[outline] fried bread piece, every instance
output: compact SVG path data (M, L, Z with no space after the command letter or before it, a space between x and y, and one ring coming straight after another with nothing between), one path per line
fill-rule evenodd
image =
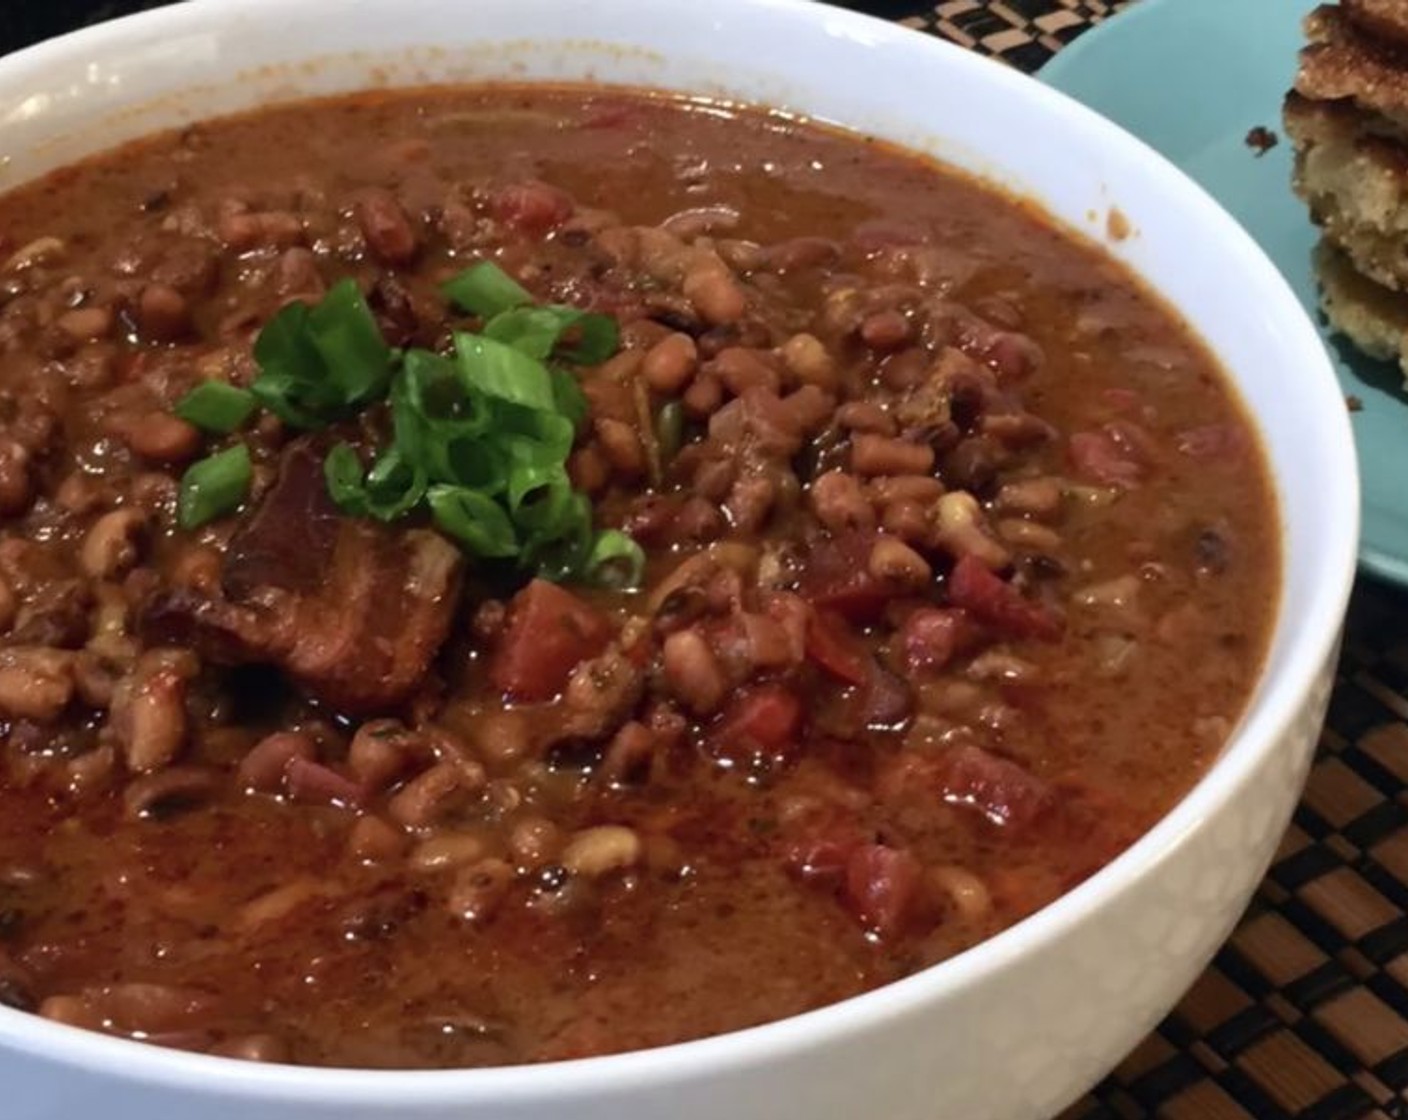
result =
M1408 0L1341 0L1341 8L1348 19L1356 28L1368 36L1408 47Z
M1332 326L1358 349L1370 357L1399 363L1408 385L1408 301L1400 294L1375 284L1355 271L1347 256L1323 239L1315 251L1315 269L1321 290L1321 305Z
M1341 6L1321 5L1306 17L1305 28L1309 43L1300 56L1300 65L1295 81L1295 90L1306 98L1319 101L1348 99L1361 109L1379 115L1396 129L1408 136L1408 46L1371 37L1351 22Z
M1408 147L1382 135L1371 120L1346 102L1313 102L1293 92L1285 100L1283 122L1296 151L1293 186L1329 239L1349 257L1354 267L1377 284L1397 290L1408 290Z

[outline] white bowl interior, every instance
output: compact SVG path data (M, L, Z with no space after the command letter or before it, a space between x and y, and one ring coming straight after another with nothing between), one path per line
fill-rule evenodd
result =
M1277 481L1284 537L1284 602L1264 680L1238 736L1212 773L1175 811L1115 864L1050 908L968 954L888 989L785 1023L663 1051L561 1066L561 1088L582 1088L619 1075L649 1082L675 1069L749 1065L971 986L1116 897L1203 820L1226 810L1264 754L1275 749L1333 646L1353 573L1358 511L1357 478L1346 411L1319 340L1284 283L1246 235L1203 194L1151 151L1066 99L1004 68L886 24L797 0L715 0L701 5L636 0L416 0L201 0L34 49L0 63L0 122L6 141L0 189L135 135L274 100L389 84L474 80L601 80L731 98L795 109L925 151L1031 198L1072 229L1101 237L1111 205L1127 218L1132 235L1107 245L1192 322L1234 377L1263 434ZM239 1090L267 1096L316 1088L323 1100L407 1099L423 1092L499 1101L534 1090L519 1070L417 1076L356 1074L240 1067ZM222 1082L230 1063L148 1049L47 1024L0 1009L0 1040L24 1049L60 1050L73 1059L188 1084ZM477 46L442 45L459 36Z

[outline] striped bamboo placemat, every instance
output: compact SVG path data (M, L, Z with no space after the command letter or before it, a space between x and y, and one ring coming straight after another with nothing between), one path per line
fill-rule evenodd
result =
M1066 1114L1068 1120L1408 1120L1408 593L1362 578L1353 600L1335 694L1307 792L1268 876L1235 934L1174 1012L1091 1094ZM1034 71L1077 35L1118 11L1128 0L947 0L926 6L913 0L853 0L846 6L875 12ZM82 23L156 5L162 0L0 0L0 52Z

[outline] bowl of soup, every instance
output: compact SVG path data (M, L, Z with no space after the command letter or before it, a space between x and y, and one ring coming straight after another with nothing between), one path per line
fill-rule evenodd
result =
M623 0L603 4L206 0L89 30L0 60L0 645L0 1048L9 1116L516 1117L1034 1117L1053 1113L1099 1077L1165 1013L1232 927L1286 826L1322 720L1357 544L1357 483L1346 411L1315 333L1274 269L1227 216L1172 167L1104 121L1018 74L902 29L811 3L722 0L702 10Z

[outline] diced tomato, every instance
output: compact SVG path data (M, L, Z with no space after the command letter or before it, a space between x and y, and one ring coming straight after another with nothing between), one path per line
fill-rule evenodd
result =
M1020 830L1030 826L1055 806L1057 800L1054 788L1017 763L991 753L980 747L970 745L956 748L942 760L939 771L943 799L948 803L972 808L980 812L993 824Z
M1144 467L1131 452L1121 447L1107 431L1093 431L1073 434L1069 439L1068 452L1073 467L1078 474L1102 485L1132 488L1139 484L1145 473Z
M866 684L870 677L873 658L860 639L841 616L831 611L815 611L811 618L806 637L806 653L809 658L833 676L845 683L858 686Z
M540 237L564 222L572 215L574 207L570 196L557 188L541 182L530 181L502 188L494 194L489 207L495 218L518 231Z
M873 533L851 531L821 543L812 549L800 581L799 593L816 607L835 612L851 622L873 622L881 616L888 601L902 594L902 589L878 578L869 571L868 560L877 536Z
M801 701L783 685L770 683L753 686L741 692L725 711L708 738L716 756L740 761L757 758L784 759L793 753L803 721Z
M943 668L956 656L975 645L981 636L980 627L968 612L962 609L925 607L911 612L905 620L900 630L899 641L906 665L912 670Z
M543 701L559 694L575 667L582 661L603 652L613 633L607 618L567 590L545 580L535 579L520 591L509 604L504 633L489 666L489 677L493 685L518 701Z
M329 767L306 758L294 757L288 761L284 771L284 781L290 797L296 801L326 804L330 803L353 807L363 804L368 791L359 783Z
M861 842L858 833L852 829L843 829L810 833L795 840L787 846L785 857L788 868L804 881L830 883L839 886L845 874L851 854Z
M846 868L845 899L849 907L862 924L882 936L892 935L902 928L915 903L922 869L918 861L910 852L880 844L868 844L855 849L849 856Z
M758 685L742 693L725 715L724 724L731 735L748 739L763 746L775 748L784 746L796 737L802 723L802 709L799 700L787 689L780 684Z
M1008 637L1034 637L1050 640L1058 639L1063 629L1062 621L1048 606L1023 596L1019 590L992 572L972 555L960 558L947 578L948 599L956 607L963 609Z

